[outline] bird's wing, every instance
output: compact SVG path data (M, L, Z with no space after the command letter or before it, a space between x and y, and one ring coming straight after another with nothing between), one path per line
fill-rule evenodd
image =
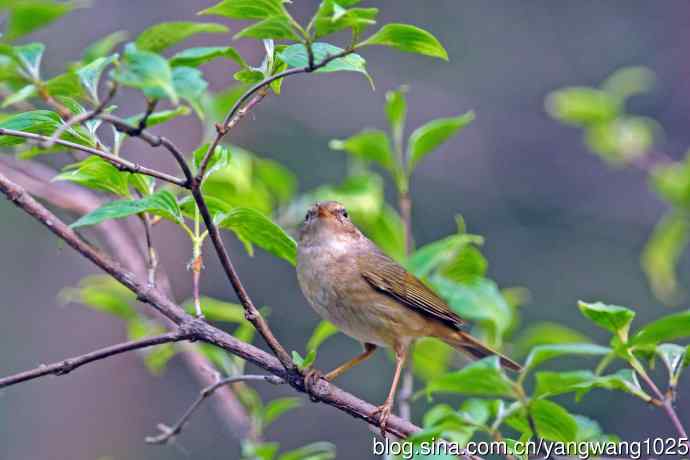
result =
M366 264L360 264L360 272L364 279L374 288L394 298L403 304L426 316L440 321L454 328L466 322L452 311L444 301L417 278L408 272L399 264L383 254L378 252L374 254L370 253L362 260L366 260Z

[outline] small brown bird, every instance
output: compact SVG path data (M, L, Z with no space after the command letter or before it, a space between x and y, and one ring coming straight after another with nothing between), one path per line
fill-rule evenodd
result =
M318 314L364 345L364 352L324 376L326 380L331 381L372 355L378 346L390 347L396 355L396 367L391 387L387 398L377 411L380 426L383 434L394 402L396 390L410 345L417 339L423 337L435 337L474 358L498 355L503 366L513 370L520 370L520 365L490 348L459 328L465 322L434 292L399 264L384 254L374 243L364 236L350 220L346 209L338 202L328 201L314 204L307 213L299 235L297 275L301 289L309 302Z

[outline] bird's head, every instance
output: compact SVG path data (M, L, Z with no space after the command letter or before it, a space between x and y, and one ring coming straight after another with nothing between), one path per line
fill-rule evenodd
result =
M346 238L357 237L361 234L350 219L346 208L341 204L335 201L325 201L321 202L317 202L308 209L303 223L300 229L300 243L316 239L334 237L339 237Z

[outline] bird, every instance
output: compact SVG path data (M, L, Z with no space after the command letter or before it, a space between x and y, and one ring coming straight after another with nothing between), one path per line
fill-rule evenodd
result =
M387 399L374 412L383 436L392 410L398 385L410 347L417 338L428 337L437 338L475 359L496 355L503 367L516 371L522 369L519 364L491 348L461 329L466 322L450 308L445 301L424 283L387 255L362 233L351 220L345 207L337 201L322 201L310 207L299 230L297 250L297 277L300 288L311 307L323 318L331 322L344 333L360 342L365 349L362 353L324 375L314 369L305 373L305 386L321 378L332 381L368 358L380 347L392 348L395 358L395 371Z

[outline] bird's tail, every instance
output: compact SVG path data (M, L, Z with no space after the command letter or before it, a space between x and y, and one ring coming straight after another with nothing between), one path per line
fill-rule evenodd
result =
M503 367L517 372L521 371L522 366L514 361L498 352L467 333L462 331L447 329L448 332L439 338L454 348L476 359L480 359L489 356L498 356Z

